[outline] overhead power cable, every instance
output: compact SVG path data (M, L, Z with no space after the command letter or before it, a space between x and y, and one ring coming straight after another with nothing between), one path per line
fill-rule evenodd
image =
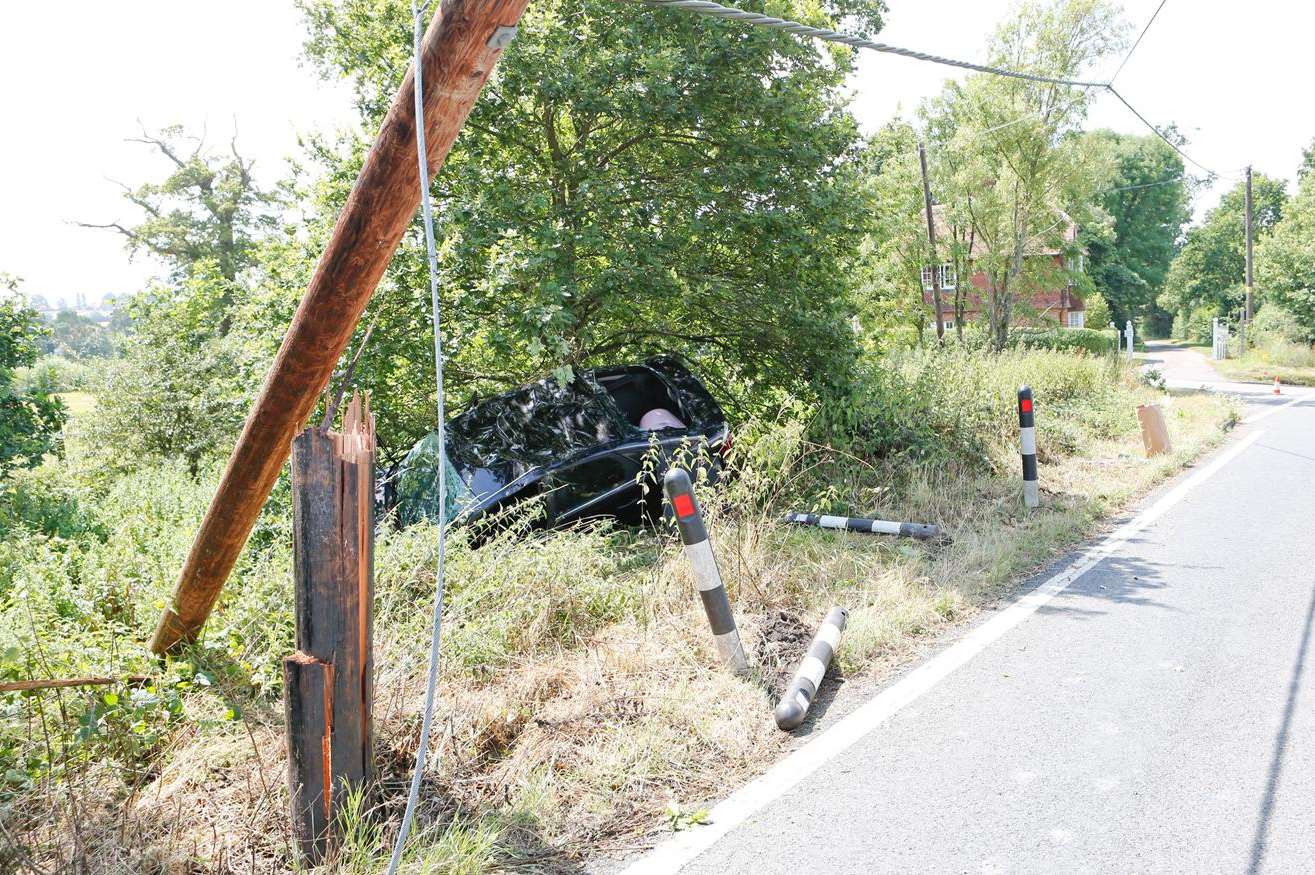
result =
M814 27L796 22L725 6L708 0L637 0L647 5L664 8L671 8L706 16L737 21L756 26L782 30L794 34L905 57L917 60L1018 79L1077 87L1097 88L1105 87L1106 83L1059 78L962 61L915 50L893 46L833 30Z
M1119 93L1111 84L1104 87L1115 97L1147 127L1184 159L1203 170L1212 177L1218 177L1219 174L1192 158L1148 120Z
M1143 29L1125 56L1123 60L1110 78L1110 86L1115 81L1134 53L1168 0L1162 0L1159 4Z
M1111 93L1149 129L1182 157L1214 177L1219 175L1189 156L1129 103L1113 86L1111 81L1102 82L1052 77L953 59L915 50L893 46L833 30L814 27L796 22L725 6L708 0L630 0L658 8L669 8L704 16L736 21L751 25L781 30L789 33L927 62L1010 78L1083 88L1103 89Z

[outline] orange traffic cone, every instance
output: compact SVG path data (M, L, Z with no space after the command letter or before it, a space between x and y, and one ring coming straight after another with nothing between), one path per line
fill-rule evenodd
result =
M1273 390L1273 395L1281 395L1280 386L1280 381L1277 375L1274 379Z

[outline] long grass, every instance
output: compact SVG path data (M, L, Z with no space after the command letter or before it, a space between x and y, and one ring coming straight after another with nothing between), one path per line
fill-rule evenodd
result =
M735 476L703 491L715 549L755 671L745 680L720 671L688 568L671 533L594 523L563 531L533 530L525 517L476 549L459 531L450 543L450 584L436 742L406 871L418 873L569 869L595 854L635 848L654 832L696 822L697 811L770 763L794 742L773 727L770 711L822 613L833 603L850 608L850 627L837 659L837 677L877 679L1101 525L1103 520L1217 441L1236 412L1214 397L1162 395L1138 384L1118 361L1041 351L992 357L953 353L896 357L843 411L791 409L775 420L740 425ZM207 501L216 470L195 482L179 464L107 481L79 467L76 435L68 461L19 476L3 506L21 506L0 543L0 671L5 677L147 674L148 683L0 697L3 710L0 870L275 872L298 867L287 832L279 665L292 646L287 486L277 491L200 645L161 667L142 648ZM394 835L418 734L435 532L420 524L401 531L383 526L376 546L377 788L351 805L336 865L342 871L375 872ZM782 525L783 512L802 509L941 523L954 537L950 543L923 543ZM1037 391L1043 509L1025 514L1016 475L1014 389L1025 380ZM1176 452L1149 461L1142 456L1133 407L1150 400L1164 405Z

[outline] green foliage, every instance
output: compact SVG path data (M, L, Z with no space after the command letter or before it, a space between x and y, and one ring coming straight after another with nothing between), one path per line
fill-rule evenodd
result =
M855 256L868 214L849 172L859 142L855 122L845 109L844 83L854 64L852 52L779 33L657 9L638 15L607 0L569 4L553 0L530 5L436 181L441 282L447 321L450 391L458 401L563 368L621 361L664 349L689 356L732 408L753 407L772 386L803 392L852 353L845 268ZM413 440L431 427L430 349L423 321L429 302L418 233L409 234L370 310L380 321L359 374ZM308 52L329 77L347 77L355 86L366 129L374 129L409 54L409 7L395 0L307 0L303 4L311 29ZM878 2L776 6L772 10L828 26L840 20L875 31L880 23ZM332 163L326 211L340 204L359 150Z
M239 428L266 361L237 333L222 336L218 329L227 316L236 285L222 277L212 264L194 264L191 275L176 288L160 287L137 296L129 305L133 330L123 341L123 357L109 365L96 409L86 418L85 438L98 465L105 471L125 471L148 461L182 459L195 475L204 460L225 455Z
M1305 343L1308 337L1307 329L1297 319L1294 315L1277 304L1271 303L1263 306L1255 316L1251 326L1258 344L1270 340L1275 340L1291 343Z
M1010 346L1014 348L1068 351L1081 351L1095 355L1102 355L1116 351L1118 342L1117 335L1108 329L1086 328L1017 328L1010 334Z
M130 254L146 252L167 262L176 280L188 276L196 265L206 262L224 278L233 282L248 264L259 233L273 225L269 210L274 198L257 187L251 173L252 163L239 154L235 137L229 145L229 155L220 158L209 149L203 137L189 136L181 126L170 126L153 135L143 128L142 136L134 140L158 152L166 161L171 173L162 181L124 189L124 198L146 216L137 225L82 223L88 227L107 228L122 234Z
M52 326L51 336L43 346L43 352L49 355L57 355L74 359L101 358L113 355L114 347L108 331L94 321L71 310L65 310L57 314Z
M964 216L973 233L974 265L985 275L984 314L996 350L1005 348L1010 327L1028 299L1026 292L1068 281L1067 271L1056 267L1051 255L1076 256L1078 247L1065 234L1072 220L1085 223L1094 192L1104 172L1104 156L1077 133L1088 109L1089 94L1080 89L977 74L947 86L941 97L922 108L944 169L937 174L949 196L941 196ZM993 63L1055 77L1074 78L1123 46L1123 29L1114 6L1104 0L1056 0L1025 3L993 36L988 57Z
M892 354L856 373L848 394L827 401L814 422L814 433L831 443L867 458L890 456L980 465L999 470L1012 464L1016 458L1017 416L1017 388L1025 383L1032 386L1039 414L1060 419L1066 412L1082 410L1087 421L1101 423L1118 397L1118 360L1109 356L1076 356L1069 352L1016 350L992 355L957 346L917 349Z
M37 464L48 453L58 451L60 432L67 416L60 400L41 386L16 387L16 369L32 365L38 358L41 341L49 333L35 310L31 309L17 293L17 280L0 274L0 332L0 479L15 466Z
M1242 304L1245 261L1244 203L1246 186L1243 180L1222 196L1218 205L1207 212L1203 222L1189 230L1182 248L1170 266L1159 301L1161 306L1173 313L1188 313L1199 307L1209 307L1213 315L1225 316L1237 311ZM1284 211L1287 200L1284 181L1260 174L1253 174L1253 221L1256 239L1263 241L1268 231L1278 223Z
M1216 309L1211 306L1201 306L1192 310L1185 321L1179 316L1175 321L1174 330L1176 336L1181 337L1198 344L1211 344L1213 336L1213 321L1216 315Z
M1315 175L1305 171L1301 176L1298 193L1285 207L1282 219L1274 225L1271 234L1258 245L1255 256L1257 281L1262 298L1273 302L1291 313L1304 331L1303 340L1315 342Z
M1103 326L1111 317L1119 324L1146 316L1154 306L1176 251L1176 243L1190 217L1190 187L1181 157L1155 135L1134 136L1101 129L1084 135L1098 151L1107 155L1112 171L1097 199L1110 218L1109 225L1083 227L1083 241L1087 248L1088 273L1109 305L1111 315L1098 321L1089 314L1088 322Z
M1092 329L1103 330L1112 320L1112 315L1109 305L1102 294L1092 291L1083 296L1085 307L1085 321Z
M34 390L50 394L90 389L97 385L105 363L99 363L95 366L56 355L45 355L38 359L32 365L15 370L15 385L24 391Z

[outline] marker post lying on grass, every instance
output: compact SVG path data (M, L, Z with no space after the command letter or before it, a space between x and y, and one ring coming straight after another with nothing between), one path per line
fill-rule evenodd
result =
M795 729L802 724L841 639L847 621L847 610L837 606L830 609L818 631L812 640L807 654L801 663L794 678L774 711L775 720L779 728L787 731Z
M1039 495L1036 456L1036 445L1032 390L1025 385L1018 389L1018 407L1020 430L1024 502L1027 508L1035 508L1039 506Z
M721 662L737 674L748 674L748 665L725 589L710 544L707 531L688 473L682 469L671 467L664 477L664 489L675 515L684 552L691 564L701 600L715 639Z
M941 531L938 525L889 521L864 518L844 517L793 512L786 515L785 521L789 523L817 526L822 528L844 530L866 533L888 534L923 539L933 539L941 537Z

